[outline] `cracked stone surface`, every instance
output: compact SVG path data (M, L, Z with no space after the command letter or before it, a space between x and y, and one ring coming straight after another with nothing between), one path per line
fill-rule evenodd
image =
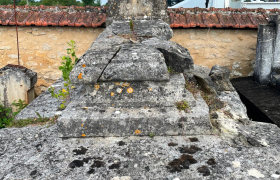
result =
M58 138L58 133L56 125L49 127L44 126L32 127L4 129L0 129L0 169L1 167L0 179L6 180L11 179L107 179L117 179L126 178L134 180L139 179L160 179L173 180L177 178L181 180L188 179L207 179L211 180L216 179L240 179L253 180L257 179L264 180L272 180L279 179L280 152L280 131L277 126L269 124L252 122L247 130L253 132L249 127L259 127L255 130L260 133L251 133L252 137L259 136L267 143L267 146L244 146L235 144L232 140L215 135L179 136L161 137L156 135L153 139L149 137L136 137L80 138ZM196 142L191 141L194 137L198 138Z
M165 65L165 60L161 52L156 49L147 47L147 46L135 44L127 44L121 46L120 50L117 54L111 61L106 68L98 81L169 81L169 75L166 64Z

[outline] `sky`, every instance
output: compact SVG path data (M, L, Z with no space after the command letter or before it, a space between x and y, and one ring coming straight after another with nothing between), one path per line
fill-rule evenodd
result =
M103 5L107 3L109 1L107 0L101 0L101 5Z

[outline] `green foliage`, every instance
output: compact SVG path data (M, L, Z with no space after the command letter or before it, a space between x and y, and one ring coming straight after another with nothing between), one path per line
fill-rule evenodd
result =
M8 108L4 107L1 103L0 105L0 129L3 128L7 127L13 119L12 109L10 108Z
M176 106L178 110L188 112L190 107L189 108L188 102L184 101L178 101L180 102L176 102Z
M13 116L15 116L29 104L26 104L24 100L19 99L18 102L15 101L11 104L16 107L16 112L13 113Z
M26 0L21 0L18 4L19 6L23 6L27 4Z
M132 20L131 19L129 23L130 29L133 33L134 31L134 24Z
M55 89L54 87L50 87L49 90L52 96L53 97L62 101L62 103L60 106L61 109L63 109L66 107L67 101L70 97L70 90L76 88L73 86L71 86L72 84L70 80L70 73L78 60L78 59L76 56L76 49L75 41L71 40L71 42L70 43L66 43L71 47L67 49L67 56L65 56L61 57L62 61L61 65L58 69L62 71L62 76L64 80L67 83L64 83L64 87L63 89L58 91L58 93L55 93Z
M155 134L151 132L150 134L149 132L149 137L152 138L154 138Z
M13 1L11 0L0 0L0 5L8 5L13 3Z
M171 73L179 73L175 71L171 66L167 66L168 72Z

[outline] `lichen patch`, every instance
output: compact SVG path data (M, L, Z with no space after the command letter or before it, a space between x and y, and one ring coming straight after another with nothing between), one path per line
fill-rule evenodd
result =
M133 93L133 88L131 87L127 89L128 94L129 93Z

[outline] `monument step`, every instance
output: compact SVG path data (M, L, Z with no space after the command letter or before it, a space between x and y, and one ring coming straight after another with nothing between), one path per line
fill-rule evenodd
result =
M211 134L211 130L212 128L210 122L208 108L203 99L198 98L197 102L199 106L194 107L188 112L180 111L175 107L165 107L151 108L147 107L139 108L117 108L111 107L104 110L102 107L76 108L72 107L67 109L58 120L59 137L80 137L87 136L85 137L122 136L130 136L135 135L135 130L140 130L140 135L148 135L153 132L156 136L191 135Z
M170 107L174 106L175 102L185 100L183 101L187 101L189 106L192 107L196 105L195 100L191 93L185 89L185 80L182 74L174 74L170 76L170 81L158 82L149 81L135 82L100 82L94 85L86 85L87 93L83 97L79 99L78 107L91 107L95 106L112 107L132 108L131 107L137 108L142 107L156 107L163 106Z

